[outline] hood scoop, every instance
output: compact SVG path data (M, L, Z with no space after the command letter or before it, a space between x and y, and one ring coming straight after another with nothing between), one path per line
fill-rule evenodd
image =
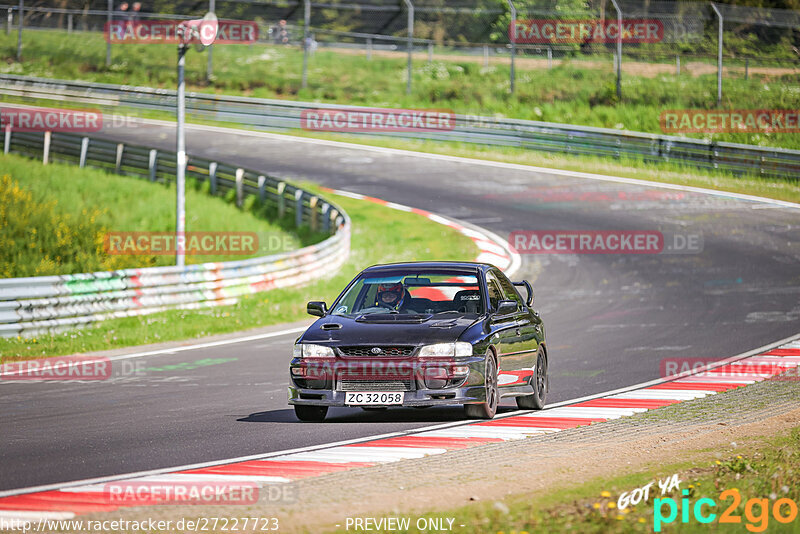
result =
M432 322L429 326L432 328L453 328L459 323L455 320L448 320L446 321L440 321Z
M325 323L320 326L321 330L327 331L334 330L338 330L342 328L342 325L339 323Z

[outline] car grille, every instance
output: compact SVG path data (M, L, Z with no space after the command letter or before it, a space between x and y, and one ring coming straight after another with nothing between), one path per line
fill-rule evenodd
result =
M341 379L339 385L340 391L376 391L380 392L389 391L413 391L413 379L401 380L363 380Z
M393 357L410 356L414 351L414 346L340 346L338 348L342 355L350 357ZM381 353L375 354L371 351L375 348L381 349Z

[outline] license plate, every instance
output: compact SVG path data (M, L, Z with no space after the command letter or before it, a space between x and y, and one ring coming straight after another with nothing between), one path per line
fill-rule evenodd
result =
M401 405L405 395L401 392L346 392L345 404L350 405L377 405L381 406L390 405Z

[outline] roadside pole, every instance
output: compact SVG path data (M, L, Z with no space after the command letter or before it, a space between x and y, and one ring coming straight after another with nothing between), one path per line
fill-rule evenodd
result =
M511 54L510 77L510 91L513 96L515 90L515 67L516 45L516 26L517 12L516 7L513 2L513 0L507 0L510 11L512 29L510 41L511 41Z
M218 30L218 22L213 12L209 12L202 20L181 24L177 27L178 45L178 59L177 68L178 84L177 93L176 170L176 265L180 267L185 266L185 175L187 162L185 144L185 55L191 42L196 41L199 52L214 43Z
M213 46L208 46L208 61L207 66L206 81L209 82L213 79L213 56L212 54L213 50ZM215 13L215 0L209 0L209 13Z
M623 34L622 12L616 0L611 0L617 13L617 29L618 27L616 43L617 45L616 78L616 92L618 100L621 100L622 95L621 92L621 74L622 52L622 32Z
M412 89L412 67L413 45L414 21L415 16L414 11L414 6L410 0L404 0L408 11L407 26L407 52L408 56L407 63L407 84L406 93L411 95Z
M185 143L185 82L184 78L185 62L185 56L187 48L182 35L178 47L178 78L177 101L177 133L176 138L177 170L176 183L177 195L176 218L176 265L181 267L185 266L185 174L186 166Z

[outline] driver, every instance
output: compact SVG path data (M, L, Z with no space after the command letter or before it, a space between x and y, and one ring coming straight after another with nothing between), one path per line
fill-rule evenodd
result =
M377 302L380 307L397 310L402 306L404 300L405 292L404 285L400 282L392 284L380 284L377 293Z

